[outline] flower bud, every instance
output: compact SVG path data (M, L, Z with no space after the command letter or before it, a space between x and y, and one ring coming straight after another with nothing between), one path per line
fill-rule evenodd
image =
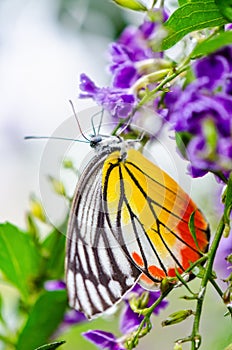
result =
M228 287L224 293L223 293L222 297L223 301L225 304L225 305L229 306L232 305L232 287Z
M223 232L223 236L226 238L229 236L231 228L229 223L225 223L224 231Z
M66 196L66 191L63 183L55 178L54 178L51 176L49 176L49 180L50 180L54 191L59 195L64 196Z
M136 0L113 0L116 4L124 8L125 8L137 11L147 11L147 9L143 4Z
M162 327L174 324L181 322L194 313L193 312L192 310L181 310L176 312L175 312L168 316L168 318L162 322Z
M183 348L182 349L182 344L181 344L177 342L178 343L175 343L173 350L182 350Z
M44 210L40 201L33 197L31 197L30 202L30 211L32 215L33 216L43 222L46 222L46 216Z
M26 216L26 224L27 230L33 237L37 237L38 235L38 231L33 215L31 213L27 213Z
M74 168L74 166L72 160L66 158L66 159L63 160L62 164L65 169L69 169L73 170Z
M162 294L169 290L173 284L172 281L168 278L164 278L161 282L160 289L162 293Z

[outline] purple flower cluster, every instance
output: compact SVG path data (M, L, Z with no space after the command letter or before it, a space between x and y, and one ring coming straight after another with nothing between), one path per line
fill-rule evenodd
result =
M124 335L121 339L117 339L114 334L100 330L90 330L82 334L88 340L96 345L101 349L118 350L125 350L123 343L126 335L134 331L140 324L144 317L132 311L129 302L129 298L133 296L133 297L140 298L145 291L140 285L136 284L132 290L126 296L124 302L125 302L125 306L121 316L120 325L120 332ZM83 322L87 320L84 314L78 311L74 310L70 310L66 312L63 321L56 333L56 337L60 333L64 331L72 325L78 324ZM44 287L47 291L62 290L66 289L66 284L61 280L50 280L45 283ZM151 291L149 295L146 307L150 307L158 299L160 295L160 291ZM153 313L158 316L160 310L164 309L168 304L167 300L162 300L158 306L154 309Z
M196 80L191 83L183 90L179 87L175 87L172 91L166 94L165 101L168 111L166 118L176 132L188 133L188 139L186 152L187 156L191 163L191 173L193 177L201 176L210 171L216 173L220 173L227 177L232 169L232 64L232 46L228 46L215 53L197 61L193 66Z
M84 337L96 345L101 349L118 350L124 350L123 342L125 341L127 333L129 334L137 329L143 319L144 316L138 314L132 311L129 303L128 296L125 300L125 306L121 316L120 326L120 330L123 335L121 338L116 338L114 334L100 330L91 330L87 332L83 333ZM160 297L160 292L156 291L152 292L149 292L149 297L148 302L146 307L150 306ZM138 299L144 293L144 289L137 284L132 290L129 294L137 297ZM160 311L160 310L166 307L168 303L167 301L163 300L155 309L153 312L156 316Z
M161 27L161 22L167 19L167 15L156 10L155 14L160 18L155 22L147 20L138 28L130 26L125 29L118 40L110 45L109 52L110 63L109 70L111 76L112 86L100 88L85 74L81 74L80 81L80 89L82 92L79 98L91 98L105 109L110 112L113 117L122 118L129 116L135 106L137 99L136 85L140 78L149 74L158 68L165 68L167 63L162 58L162 53L154 52L151 47L151 43L156 40L156 36Z

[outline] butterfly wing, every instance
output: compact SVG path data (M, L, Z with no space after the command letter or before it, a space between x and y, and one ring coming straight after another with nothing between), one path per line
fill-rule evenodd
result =
M86 316L90 318L94 315L101 313L109 308L121 299L124 294L135 284L141 273L132 262L130 262L112 233L107 222L103 208L102 193L102 168L107 155L102 153L100 157L96 156L88 165L80 177L72 205L71 209L67 235L66 260L66 278L69 301L70 306L85 313Z
M175 269L182 273L195 261L207 250L209 239L209 227L201 212L190 198L171 177L137 151L129 148L125 161L121 159L120 152L114 152L105 160L102 177L103 197L106 208L106 217L112 231L128 257L148 278L155 282L162 280L166 276L175 276ZM189 220L193 211L196 237L196 243L189 229Z

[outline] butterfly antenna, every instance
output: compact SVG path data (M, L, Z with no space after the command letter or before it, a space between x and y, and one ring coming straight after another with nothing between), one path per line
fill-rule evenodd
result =
M69 100L69 102L71 106L73 112L78 125L79 130L83 138L89 142L91 141L86 137L82 131L77 115L73 104L71 100Z
M25 140L34 139L51 139L60 140L71 141L75 141L85 143L89 143L89 141L80 140L74 139L63 137L46 136L45 136L25 136L24 138Z
M133 112L125 119L125 123L124 126L120 129L119 130L116 134L118 136L124 132L130 124L133 118L134 114L134 112Z
M101 126L102 125L102 121L104 112L104 109L101 110L101 111L94 114L91 119L91 123L94 134L94 136L99 135ZM96 131L94 123L94 118L100 114L101 115L99 124L98 129L96 134Z
M101 112L100 122L98 128L98 133L99 135L100 131L102 124L103 117L104 111L104 109L102 109Z

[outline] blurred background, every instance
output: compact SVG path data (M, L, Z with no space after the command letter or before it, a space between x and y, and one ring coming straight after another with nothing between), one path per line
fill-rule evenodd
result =
M68 100L71 99L75 104L78 112L92 104L88 101L77 101L78 93L79 75L84 71L101 84L107 83L107 76L105 66L107 45L120 32L127 22L126 13L108 1L64 0L37 1L29 0L7 0L0 2L0 21L1 25L0 42L0 90L1 94L0 103L0 154L1 160L0 183L1 198L0 217L1 221L8 220L20 225L24 225L24 211L28 204L28 196L30 192L38 192L38 171L41 157L46 141L24 141L24 135L51 135L55 129L71 115L72 111Z
M78 100L79 75L84 72L92 78L100 87L108 82L106 68L106 53L108 44L117 36L128 23L139 23L143 17L129 11L123 11L108 0L1 0L0 5L0 21L1 25L0 40L0 157L1 160L0 185L1 200L0 205L0 222L8 221L25 228L25 212L28 208L28 200L31 192L40 197L40 167L47 141L25 141L24 137L30 135L51 135L73 115L68 100L73 100L78 112L94 106L90 101ZM202 350L212 349L217 350L223 349L223 341L227 344L229 331L223 318L224 307L219 303L215 303L213 294L208 302L208 313L209 321L204 323L205 340L207 347L203 346ZM159 320L154 323L154 332L141 343L140 349L171 349L174 340L190 331L192 319L175 327L162 329ZM115 321L108 318L106 322L99 320L88 326L74 327L60 338L68 341L63 348L69 350L77 348L82 349L95 349L92 345L83 340L79 334L82 329L107 327L112 331L118 329ZM216 218L209 203L213 197L208 197L207 192L216 193L217 186L210 176L191 182L193 197L208 213L211 218ZM178 297L182 291L177 291L169 307L162 315L162 319L179 308L181 302ZM186 177L186 163L179 161L183 167L183 173ZM177 3L171 0L168 7L173 8ZM85 152L81 145L78 152ZM87 127L82 119L83 130ZM186 308L192 308L189 303Z

